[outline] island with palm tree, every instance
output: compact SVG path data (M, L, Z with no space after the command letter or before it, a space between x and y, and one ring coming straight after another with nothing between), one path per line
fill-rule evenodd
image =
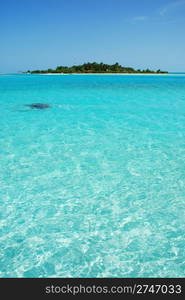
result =
M134 68L130 67L125 67L121 65L117 62L116 63L111 65L109 64L93 62L93 63L88 62L80 65L74 65L70 67L64 66L58 66L54 69L39 70L35 70L31 71L29 70L25 73L38 74L88 74L99 74L97 73L106 74L115 74L115 73L119 74L119 73L123 74L132 73L137 74L135 73L148 74L162 74L169 73L166 71L162 71L159 69L155 71L148 69L142 69L144 70L139 69L135 70Z

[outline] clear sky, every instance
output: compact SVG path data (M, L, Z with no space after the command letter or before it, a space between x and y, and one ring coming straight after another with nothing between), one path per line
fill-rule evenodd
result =
M125 66L130 66L136 68L145 68L160 69L171 71L185 71L185 0L0 0L0 72L13 72L26 70L53 68L59 65L67 65L78 64L89 61L112 63L118 62Z

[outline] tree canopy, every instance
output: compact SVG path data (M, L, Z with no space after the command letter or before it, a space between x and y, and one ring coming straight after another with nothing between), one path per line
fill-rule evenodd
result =
M79 73L167 73L166 71L162 71L159 69L155 71L149 69L141 70L140 69L136 70L133 68L129 67L125 67L121 65L117 62L116 63L111 65L102 63L93 62L93 63L88 62L81 65L74 65L70 67L64 66L58 66L54 69L40 70L28 71L27 73L37 74L54 73L62 73L66 74Z

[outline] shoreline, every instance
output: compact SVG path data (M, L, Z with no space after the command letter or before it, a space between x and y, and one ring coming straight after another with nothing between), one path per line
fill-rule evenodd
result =
M155 75L159 76L164 75L184 75L182 74L178 74L162 73L24 73L27 75L107 75L126 76L130 75L129 76L137 75L135 76L151 76Z

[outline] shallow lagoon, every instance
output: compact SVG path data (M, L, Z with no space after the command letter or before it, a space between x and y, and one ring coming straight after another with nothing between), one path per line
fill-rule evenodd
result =
M1 167L0 174L0 277L181 277L185 276L184 252L185 248L185 196L185 76L181 75L119 76L85 75L48 76L44 75L0 75L0 163ZM32 103L45 103L53 106L46 110L30 109L24 105Z

